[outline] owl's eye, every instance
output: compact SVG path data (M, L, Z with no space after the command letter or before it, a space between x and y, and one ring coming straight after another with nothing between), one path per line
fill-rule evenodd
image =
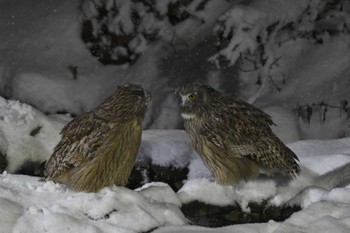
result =
M188 99L192 101L196 99L196 96L192 94L188 96Z

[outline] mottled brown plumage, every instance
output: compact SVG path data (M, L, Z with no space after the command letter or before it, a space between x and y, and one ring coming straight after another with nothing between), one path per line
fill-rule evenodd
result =
M128 84L119 87L115 93L94 110L81 115L73 120L64 127L61 133L62 137L60 142L56 146L52 155L45 165L45 180L50 180L66 184L71 189L76 191L95 192L106 186L110 186L114 184L122 186L126 184L138 152L141 140L141 124L145 114L150 96L140 85Z
M218 182L226 184L234 183L243 180L248 180L256 177L261 170L267 173L282 172L290 175L294 177L299 173L300 169L296 161L298 158L272 131L270 127L273 123L270 116L252 105L231 97L227 96L216 90L208 86L200 84L186 84L178 88L177 92L181 98L181 114L184 120L185 128L189 136L191 144L200 156L205 164Z

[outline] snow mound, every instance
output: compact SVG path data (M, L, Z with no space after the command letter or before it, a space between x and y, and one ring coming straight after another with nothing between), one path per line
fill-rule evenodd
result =
M6 100L0 97L0 151L7 156L8 162L7 171L14 172L27 162L41 162L48 158L48 157L59 140L59 132L69 118L64 116L52 116L48 117L32 107L26 104L11 100Z
M0 202L5 208L9 210L9 215L0 220L2 226L6 226L9 230L13 225L13 232L127 232L144 232L157 227L165 225L183 225L188 223L179 208L179 202L174 192L165 184L149 184L140 191L134 191L121 187L106 188L97 193L77 193L69 191L62 185L56 184L49 182L44 183L33 177L18 175L4 174L0 176L0 193L1 197ZM158 197L167 196L167 200L163 201ZM157 192L146 191L155 187Z

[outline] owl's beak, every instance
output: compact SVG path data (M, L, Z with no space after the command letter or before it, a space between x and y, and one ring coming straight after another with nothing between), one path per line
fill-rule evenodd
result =
M179 104L183 107L188 107L189 103L188 102L188 95L179 95L180 97L181 103Z
M178 96L180 99L180 106L184 108L189 106L188 100L188 96L190 95L184 95L180 94L180 91L181 87L177 87L179 88L174 88L173 90L173 94Z

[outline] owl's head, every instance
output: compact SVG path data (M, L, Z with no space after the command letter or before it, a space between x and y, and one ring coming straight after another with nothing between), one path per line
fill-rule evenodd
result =
M136 118L143 118L147 109L147 105L151 99L151 94L140 85L134 84L127 84L116 87L117 89L114 94L104 101L94 112L103 118L112 120L117 119L122 119L124 120Z
M209 86L203 84L197 83L187 83L176 89L176 93L180 96L180 104L181 116L186 120L194 119L196 117L201 117L204 113L208 112L208 108L211 108L211 106L220 95L220 93L214 89Z
M118 86L117 90L114 95L118 98L118 101L132 103L130 104L136 105L140 107L148 106L147 105L151 99L151 94L145 89L140 85L136 84L126 84L124 85Z

